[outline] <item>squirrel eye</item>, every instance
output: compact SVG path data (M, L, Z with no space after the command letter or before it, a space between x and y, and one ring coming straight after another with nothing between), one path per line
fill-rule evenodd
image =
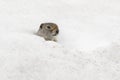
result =
M47 29L51 29L51 27L49 26L47 26Z

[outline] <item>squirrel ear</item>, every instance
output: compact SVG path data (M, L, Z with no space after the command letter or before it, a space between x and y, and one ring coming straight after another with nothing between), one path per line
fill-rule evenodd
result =
M43 26L43 22L40 26L41 30Z

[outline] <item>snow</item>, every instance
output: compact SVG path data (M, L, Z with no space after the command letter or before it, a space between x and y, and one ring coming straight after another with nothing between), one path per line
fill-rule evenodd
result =
M64 0L18 0L0 0L0 80L120 80L120 32L120 12L119 8L120 1L118 0L68 0L70 1ZM41 37L40 37L35 34L38 30L39 26L43 22L53 22L59 25L60 30L60 34L58 36L58 42L46 41Z

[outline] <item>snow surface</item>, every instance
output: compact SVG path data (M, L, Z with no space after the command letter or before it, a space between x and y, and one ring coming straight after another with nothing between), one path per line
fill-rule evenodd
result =
M0 0L0 80L120 80L120 22L120 0ZM58 37L58 42L46 41L41 37L35 35L41 22L54 22L59 25L60 33Z

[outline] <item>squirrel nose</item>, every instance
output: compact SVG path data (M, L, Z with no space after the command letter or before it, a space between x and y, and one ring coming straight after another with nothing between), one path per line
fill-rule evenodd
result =
M59 32L59 30L57 30L56 33L57 35Z
M57 30L53 32L53 36L56 36L59 32L59 30Z

